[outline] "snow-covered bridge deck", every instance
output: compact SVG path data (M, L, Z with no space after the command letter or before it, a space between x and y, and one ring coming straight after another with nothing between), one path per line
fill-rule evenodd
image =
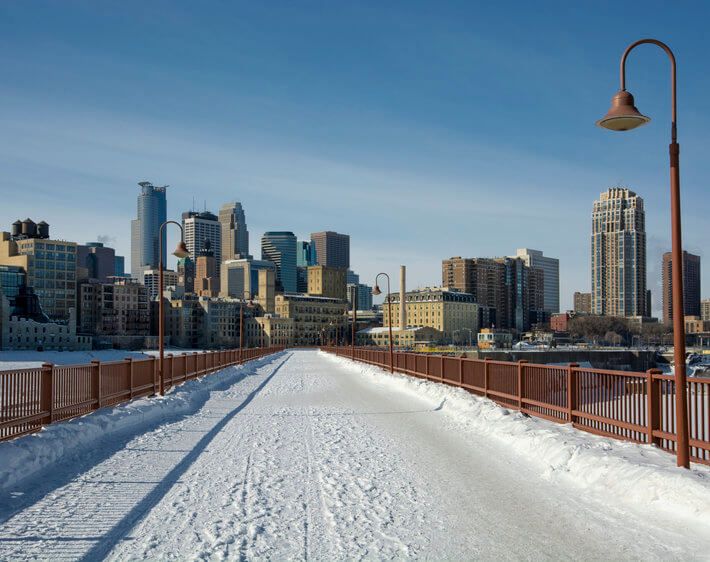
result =
M545 422L520 418L513 423L509 443L470 423L452 404L468 400L461 390L408 381L322 354L306 350L281 353L254 367L230 368L209 394L186 415L109 434L76 458L66 458L51 469L0 492L0 559L296 559L580 559L690 559L707 557L710 549L706 503L708 473L701 468L686 478L699 492L700 511L675 517L661 503L639 498L615 498L595 475L606 467L589 466L590 478L586 487L573 463L575 439L604 443L609 441L586 435L581 438ZM673 478L672 457L646 449L645 454L662 487ZM503 410L472 396L479 410L472 409L470 415L487 416L486 424L509 423ZM554 442L561 460L546 464L530 460L529 449L547 447L541 457L549 459ZM535 423L528 448L515 446L515 432ZM637 445L621 444L608 457L612 465L620 455L639 455ZM629 481L653 481L637 464ZM63 424L74 431L86 418ZM28 444L42 435L17 439ZM547 436L534 443L535 430Z

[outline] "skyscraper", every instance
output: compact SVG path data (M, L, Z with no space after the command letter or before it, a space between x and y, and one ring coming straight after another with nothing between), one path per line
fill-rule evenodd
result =
M142 282L143 278L143 271L147 269L157 269L161 255L165 264L166 250L166 239L163 240L162 248L159 248L159 229L166 219L167 208L166 199L166 186L154 186L149 182L144 181L137 184L142 188L137 200L137 218L131 222L131 274Z
M700 298L701 282L701 263L700 256L683 251L683 280L684 316L701 316ZM672 271L673 265L671 252L663 253L662 271L663 293L663 321L667 324L672 324L673 314L672 291L673 287L672 280Z
M591 257L592 314L626 317L633 316L649 316L651 311L647 311L645 211L642 198L629 189L618 187L612 188L600 194L600 199L594 202L592 216Z
M560 309L559 298L559 259L543 256L543 252L531 249L524 248L517 250L515 258L521 258L527 266L542 269L544 277L544 310L550 313L558 313Z
M191 257L195 263L200 251L203 247L206 240L210 240L211 251L213 252L217 274L219 276L222 248L221 244L222 234L222 230L221 225L216 215L207 211L199 212L189 211L182 214L182 222L184 230L184 240Z
M350 267L350 239L349 235L339 233L330 231L311 233L311 242L315 248L315 252L316 264L329 267L344 268L346 269Z
M220 209L218 219L221 226L221 260L224 261L249 257L249 236L244 211L240 202L225 203Z
M267 260L273 262L276 266L276 290L288 293L297 293L296 253L297 240L295 236L292 232L282 231L274 231L272 232L267 232L263 235L261 243L262 249L262 260Z
M305 267L317 265L316 252L315 245L309 241L297 241L297 267Z

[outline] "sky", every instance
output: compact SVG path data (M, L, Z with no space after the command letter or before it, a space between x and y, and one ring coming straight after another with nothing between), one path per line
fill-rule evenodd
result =
M84 242L102 239L130 260L130 220L135 217L139 180L168 186L168 216L174 219L194 205L216 211L222 203L237 199L244 204L253 254L259 256L261 234L268 230L291 230L302 240L315 231L330 230L351 234L351 267L370 285L380 270L396 277L399 264L408 265L408 287L441 284L441 260L450 256L483 257L514 255L517 247L535 248L560 259L561 307L571 309L573 292L590 290L591 207L600 192L617 185L629 187L645 199L648 242L648 284L659 314L661 253L670 250L668 147L670 128L669 62L661 49L644 44L632 53L627 64L627 87L652 123L633 132L615 133L595 127L618 87L618 61L626 45L645 36L667 41L678 58L678 116L685 249L703 256L703 298L710 297L708 184L710 133L708 48L705 39L710 3L704 2L330 2L194 2L164 1L80 2L0 2L0 230L25 217L50 222L52 237ZM172 231L169 248L180 234Z

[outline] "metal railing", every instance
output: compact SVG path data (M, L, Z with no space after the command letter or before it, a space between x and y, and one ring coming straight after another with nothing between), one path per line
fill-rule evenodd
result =
M574 363L564 366L533 364L526 361L509 362L401 352L394 353L394 371L459 387L530 415L561 423L571 423L575 428L599 435L657 446L676 454L675 407L675 382L673 376L663 374L656 368L643 373L586 368ZM687 384L691 460L710 465L710 378L689 378ZM364 348L338 347L320 347L324 351L381 367L390 368L388 351Z
M102 407L115 405L135 398L153 395L158 392L159 380L158 357L137 360L130 358L120 361L102 362L95 360L89 364L77 365L54 365L47 362L40 367L21 369L0 372L0 441L38 431L45 425L87 414ZM281 351L284 347L268 347L230 350L212 351L175 355L167 354L164 360L166 389L189 380L225 368Z

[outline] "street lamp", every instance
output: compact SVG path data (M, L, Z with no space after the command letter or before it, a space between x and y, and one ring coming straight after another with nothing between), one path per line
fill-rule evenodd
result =
M164 381L164 308L163 285L164 272L163 253L162 251L164 231L167 224L175 224L180 228L181 234L181 239L172 255L180 259L185 258L189 256L189 252L184 243L184 233L182 225L175 221L169 220L162 223L159 229L159 276L158 285L159 307L159 364L160 396L164 395L165 386Z
M675 56L667 45L655 39L642 39L631 44L623 53L620 64L620 89L612 99L612 105L606 116L596 122L598 126L616 131L627 131L648 123L650 119L639 112L634 105L634 97L625 89L625 62L631 50L642 44L653 44L664 50L670 59L671 67L671 142L669 147L670 157L671 228L672 242L672 294L674 342L677 451L677 465L689 469L689 431L687 405L685 351L685 338L683 290L680 183L679 176L679 146L677 139L676 64Z
M387 273L382 272L377 274L375 282L375 286L372 292L372 294L376 296L382 293L378 285L378 280L380 276L385 276L387 280L387 299L389 323L389 360L391 373L394 373L393 364L393 343L392 326L393 320L391 306L391 295L390 278ZM400 306L405 306L405 303L400 303ZM404 327L400 327L401 330Z
M244 295L249 294L249 301L246 305L247 308L252 309L255 307L251 299L251 294L247 291L243 291L242 302L240 308L240 336L239 359L241 364L243 361L243 343L244 345L243 327L245 300Z

